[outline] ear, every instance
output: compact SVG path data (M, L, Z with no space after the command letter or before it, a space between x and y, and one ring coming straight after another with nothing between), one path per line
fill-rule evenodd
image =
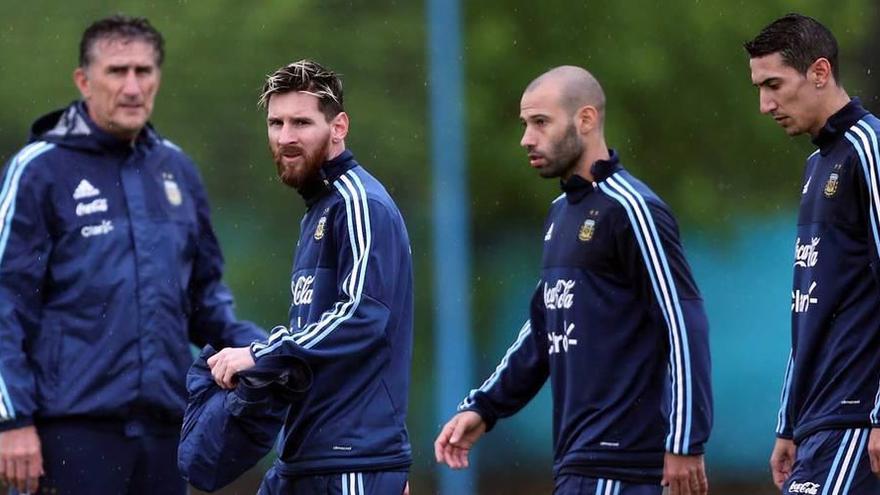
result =
M577 110L575 117L575 123L578 129L581 134L586 134L600 127L599 113L597 107L590 105L586 105Z
M820 57L807 69L807 80L819 90L834 81L832 71L831 62L826 58Z
M87 100L90 96L90 92L89 83L86 71L83 67L77 67L73 73L73 80L76 86L80 92L83 98Z
M331 135L331 139L335 142L343 141L346 137L349 129L349 117L346 112L340 112L330 121Z

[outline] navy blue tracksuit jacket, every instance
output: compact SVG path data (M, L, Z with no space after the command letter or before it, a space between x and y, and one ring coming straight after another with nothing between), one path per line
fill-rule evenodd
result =
M180 150L148 126L133 145L106 134L94 125L81 102L37 120L30 143L11 159L4 170L0 195L0 431L31 424L35 418L58 419L77 417L125 419L141 415L179 425L186 403L185 375L193 360L189 343L242 347L266 336L258 327L234 319L231 294L221 280L223 259L211 226L207 199L195 166Z
M264 458L274 445L287 412L293 399L311 386L310 369L296 357L284 354L262 359L258 365L237 374L238 381L234 390L222 390L214 381L207 361L216 351L208 344L187 374L187 386L190 396L184 419L178 451L178 466L183 477L197 488L211 492L226 486Z
M412 274L410 245L403 218L383 186L356 162L348 149L321 167L323 181L302 194L308 204L295 254L291 280L290 328L279 328L266 341L250 346L257 363L269 355L288 354L301 358L313 371L312 387L299 402L292 405L283 430L276 470L283 475L297 476L366 471L405 471L411 463L411 449L405 424L412 345Z
M813 142L819 149L809 157L806 164L796 238L792 295L792 349L785 378L776 434L783 438L792 438L797 443L818 430L877 427L880 408L880 286L880 149L878 143L880 120L866 111L856 98L829 119Z
M575 175L563 184L564 195L554 201L545 224L541 277L531 302L530 317L492 375L465 399L458 409L478 411L491 429L497 419L515 414L538 392L549 376L553 390L554 475L571 474L653 484L661 479L664 453L701 454L709 435L712 419L708 326L701 299L680 245L677 225L667 206L647 187L622 168L614 151L609 160L596 162L592 168L595 184Z

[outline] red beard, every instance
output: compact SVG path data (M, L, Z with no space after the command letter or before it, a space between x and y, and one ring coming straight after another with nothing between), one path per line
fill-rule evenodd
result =
M271 150L279 179L288 186L300 190L307 184L318 180L320 168L326 160L329 150L330 138L329 133L323 143L310 150L297 146L286 146ZM295 163L284 163L285 153L289 156L293 153L299 155L299 161Z

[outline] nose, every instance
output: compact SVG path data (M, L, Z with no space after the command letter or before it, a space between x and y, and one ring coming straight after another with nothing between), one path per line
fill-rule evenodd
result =
M761 88L759 95L759 108L760 112L764 114L768 114L776 110L778 106L773 97L768 92Z
M520 144L522 147L528 149L532 148L536 145L535 140L533 134L528 126L524 129Z
M137 76L134 70L129 70L126 74L123 89L124 94L132 96L138 96L141 92L141 87L138 80Z
M282 127L278 137L278 141L280 145L294 145L299 142L298 135L294 126L285 123Z

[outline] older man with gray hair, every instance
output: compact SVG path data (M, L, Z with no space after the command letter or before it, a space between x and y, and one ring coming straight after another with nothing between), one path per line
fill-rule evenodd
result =
M174 462L186 399L185 375L193 360L189 344L246 345L266 335L252 324L235 320L232 295L222 281L223 259L211 223L208 199L195 165L178 147L160 135L149 123L160 82L164 50L163 36L145 19L118 15L98 20L84 31L80 44L80 62L72 77L83 98L34 122L30 142L6 164L0 204L0 478L22 491L58 494L183 494L188 490Z

